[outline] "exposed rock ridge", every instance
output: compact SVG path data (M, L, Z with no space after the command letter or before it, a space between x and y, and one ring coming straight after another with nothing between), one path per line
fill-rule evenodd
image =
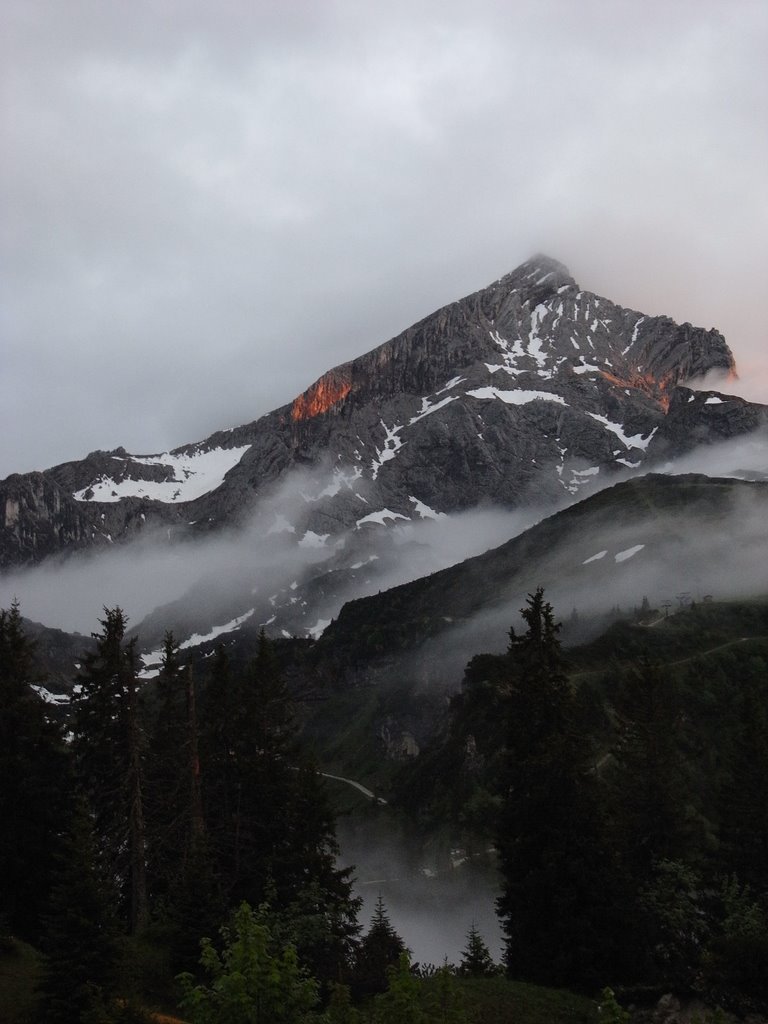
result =
M90 511L82 508L46 474L36 472L22 475L13 474L0 484L0 506L2 533L0 548L0 565L3 569L37 563L64 550L77 550L88 547L103 546L109 543L107 536L98 528Z
M158 456L133 456L118 448L0 484L0 507L8 510L0 539L0 564L7 566L41 560L57 551L116 542L157 527L170 539L218 528L251 516L254 504L294 467L313 468L320 481L288 524L297 537L379 529L384 523L452 512L486 500L512 507L528 502L555 507L588 490L598 478L688 449L691 437L704 442L741 433L765 421L763 408L723 397L728 411L676 393L677 385L716 368L733 374L734 359L722 335L660 317L649 317L581 289L563 264L539 255L483 289L443 307L362 356L329 370L292 402L258 420Z

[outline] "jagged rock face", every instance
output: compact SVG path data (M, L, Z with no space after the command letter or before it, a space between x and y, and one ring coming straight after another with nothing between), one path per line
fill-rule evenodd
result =
M49 475L40 472L23 475L14 474L0 484L0 568L36 563L65 549L75 550L107 542L101 533L96 534L91 517L80 508L71 495L61 489Z
M648 457L656 461L688 452L701 445L749 434L765 427L768 422L768 407L748 402L736 396L719 394L711 392L696 392L680 387L673 392L667 415L661 424L648 449Z
M722 336L662 317L648 317L581 290L563 265L539 256L482 290L442 309L367 354L327 372L292 403L252 423L160 456L136 457L118 449L0 484L0 497L6 510L0 548L3 566L39 561L58 550L120 541L159 526L171 538L242 521L291 469L316 469L297 508L283 521L271 505L265 526L295 531L296 539L381 529L384 524L448 513L488 500L512 507L532 502L553 508L628 466L637 466L652 455L667 458L697 443L734 435L765 421L765 409L722 397L723 410L676 386L715 368L733 374L734 360Z

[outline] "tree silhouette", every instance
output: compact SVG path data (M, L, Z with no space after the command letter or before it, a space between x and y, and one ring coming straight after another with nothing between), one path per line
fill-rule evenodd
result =
M467 935L467 945L462 954L462 958L459 968L461 974L473 977L489 976L498 972L488 948L473 922Z
M25 632L18 603L14 603L9 611L0 610L0 905L6 924L14 934L34 942L38 936L54 865L54 858L70 807L71 777L71 759L59 726L48 719L44 703L29 685L40 680L35 674L35 649Z
M85 1014L103 1004L114 991L117 952L115 919L111 916L116 897L103 880L91 814L84 800L78 799L68 829L63 839L57 871L51 891L45 931L41 945L45 956L45 967L42 988L44 1019L51 1024L65 1024L86 1018Z
M360 942L353 967L352 982L353 991L359 999L386 991L388 982L387 971L398 963L400 956L407 952L404 942L391 925L382 896L379 894L368 932Z
M141 755L141 732L138 718L135 640L125 641L127 620L121 608L105 609L101 633L94 633L97 650L84 656L82 670L78 676L79 692L74 700L74 746L79 777L96 815L96 833L114 873L114 880L122 891L126 902L130 932L140 932L148 925L149 911L146 871L146 843Z
M610 948L606 935L611 903L600 804L590 758L590 752L576 724L572 694L569 687L552 607L538 588L521 611L528 630L520 638L510 631L505 792L497 843L503 888L496 904L505 936L507 969L515 977L535 982L584 988L603 979Z

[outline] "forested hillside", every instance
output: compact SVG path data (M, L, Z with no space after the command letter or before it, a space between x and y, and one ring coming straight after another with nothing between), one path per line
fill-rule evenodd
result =
M701 604L669 614L645 603L586 646L563 650L556 614L539 588L522 609L523 630L510 629L506 654L470 657L462 685L420 756L391 763L380 780L392 808L420 843L441 832L481 858L496 847L500 879L497 905L505 937L504 964L497 967L470 921L463 966L440 970L408 967L407 940L392 929L382 899L364 938L350 872L338 868L334 814L306 745L313 719L295 698L306 652L289 668L287 688L271 643L263 634L249 664L233 663L223 647L203 664L183 665L172 635L166 637L161 674L148 684L138 680L135 650L121 609L109 609L80 664L69 714L56 724L28 682L38 677L35 651L16 605L0 617L3 838L0 847L5 964L34 976L26 949L39 950L37 1020L139 1020L149 1006L172 1010L181 997L184 1020L221 1020L235 969L251 977L248 999L267 999L263 972L273 972L272 1020L399 1019L397 1007L437 1020L501 1020L512 1005L523 1020L536 999L513 981L569 989L594 999L609 985L624 1001L651 1002L668 989L743 1013L768 1007L768 817L763 793L768 765L768 604ZM574 1000L548 1012L560 1020L596 1019L596 1004ZM324 753L314 718L315 754ZM200 967L200 939L211 938ZM220 955L219 929L229 921Z

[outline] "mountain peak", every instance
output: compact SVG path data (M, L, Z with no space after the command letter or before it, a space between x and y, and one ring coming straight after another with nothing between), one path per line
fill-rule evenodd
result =
M721 334L624 308L578 286L563 263L539 253L497 281L438 310L372 350L326 372L292 402L257 420L163 455L134 457L119 449L62 465L36 477L13 478L0 485L0 566L38 561L65 548L107 546L153 528L188 537L249 517L263 494L294 468L310 471L299 501L272 513L266 504L264 533L286 532L304 546L323 546L332 535L360 548L369 532L461 511L482 500L509 508L557 506L616 474L689 450L691 443L741 435L765 421L765 411L727 401L697 400L692 391L672 404L676 385L713 369L732 370L734 360Z
M520 265L500 280L503 284L518 288L524 287L528 288L546 285L548 292L564 286L571 286L578 287L568 268L560 262L542 253L538 253Z

